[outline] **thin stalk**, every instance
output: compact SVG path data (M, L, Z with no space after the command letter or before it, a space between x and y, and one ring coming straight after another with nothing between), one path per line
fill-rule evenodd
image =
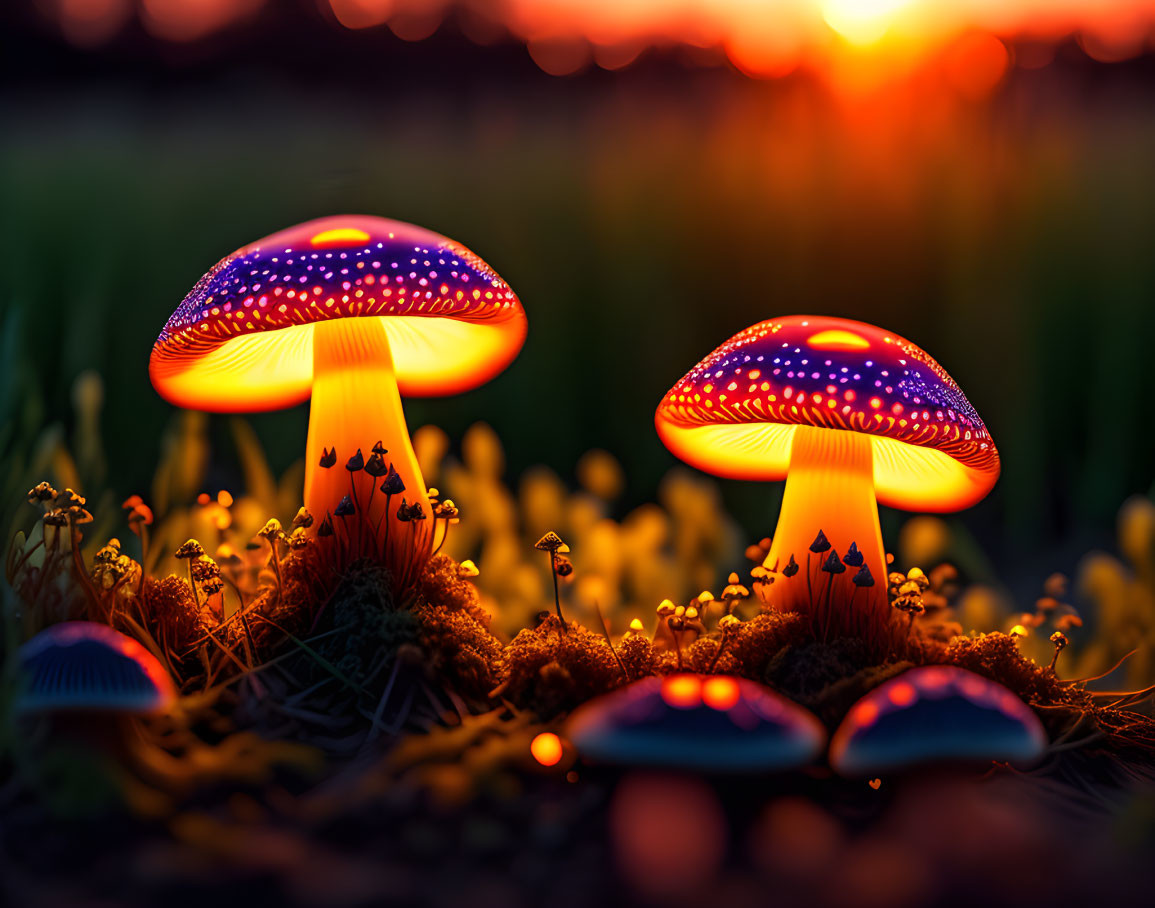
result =
M808 597L809 607L813 609L813 593L811 577L811 558L812 554L808 549L807 556L807 564L806 571L807 575Z
M376 477L370 477L370 491L366 506L364 524L370 524L371 520L371 512L374 495L377 488L377 482ZM375 530L371 542L371 546L375 547L376 543L376 532Z
M831 623L830 619L832 606L832 591L835 574L831 572L828 579L828 584L822 618L823 628L823 643L827 640Z
M282 586L282 579L275 537L271 537L267 540L269 545L271 554L271 561L277 581L278 597L279 598Z
M38 582L34 600L38 602L43 594L47 579L54 569L56 557L59 546L59 527L51 527L53 533L51 545L45 544L46 555L41 567L41 572ZM46 524L45 534L48 528Z
M379 537L382 522L389 518L390 501L392 497L392 493L386 493L386 497L385 508L381 516L378 518L374 528L374 541ZM388 525L386 525L386 534L382 550L382 558L384 558L387 552L388 530Z
M731 635L723 630L723 635L722 640L707 670L707 674L713 674L718 663L730 640Z
M353 472L349 472L350 487L352 494L355 514L358 516L357 535L357 556L361 556L363 549L363 533L361 527L362 522L368 519L368 512L363 512L360 506Z
M200 601L196 583L194 582L191 569L191 558L186 559L186 565L189 583L193 593L194 599L194 603L198 611L200 610Z
M595 600L594 607L607 643L619 666L627 682L631 680L628 672L625 666L613 645L608 626L598 603Z
M550 551L551 565L551 571L555 595L555 608L564 633L568 633L568 628L562 615L560 604L559 582L557 572L557 559L556 552Z
M28 549L24 551L14 567L12 573L14 579L21 569L35 551L45 543L43 537Z
M388 556L389 552L388 545L391 526L393 519L392 515L390 511L392 494L387 494L386 499L386 509L385 518L386 522L382 556L383 560L388 564Z
M450 523L448 518L446 518L445 523L444 532L442 536L441 541L433 550L430 557L438 554L448 538ZM436 538L436 519L434 525L434 535Z

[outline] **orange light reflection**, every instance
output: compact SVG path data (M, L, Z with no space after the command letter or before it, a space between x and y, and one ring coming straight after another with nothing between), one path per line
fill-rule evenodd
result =
M966 97L979 97L995 88L1012 61L1007 44L1029 44L1024 66L1035 68L1050 60L1046 47L1074 36L1088 57L1107 64L1143 54L1155 26L1155 7L1147 0L1002 0L779 0L773 4L760 0L506 0L500 5L487 0L317 0L336 27L358 30L385 25L403 40L422 41L448 21L462 21L464 34L487 44L501 31L523 42L533 60L547 73L566 76L594 64L610 70L629 65L649 48L710 48L744 74L758 78L779 78L801 67L825 77L834 86L858 92L896 78L942 68L945 82ZM148 32L167 42L195 41L250 18L265 0L143 0L136 6ZM133 13L133 5L121 0L49 0L44 6L71 42L92 46L112 39Z

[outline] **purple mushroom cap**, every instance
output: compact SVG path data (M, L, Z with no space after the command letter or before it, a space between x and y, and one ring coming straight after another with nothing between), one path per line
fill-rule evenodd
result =
M77 621L53 625L40 632L20 648L19 659L23 683L16 709L27 714L78 710L145 714L163 711L173 702L175 695L171 680L158 660L136 641L102 624Z
M999 474L999 456L983 421L949 374L926 351L899 335L862 322L823 316L787 316L760 322L731 337L676 383L656 410L656 427L666 446L684 460L713 474L749 480L779 481L787 476L794 428L808 426L865 434L873 442L875 491L879 502L910 510L954 511L975 503L989 491Z
M1038 717L1020 698L998 683L953 666L926 666L909 670L874 689L852 707L832 738L829 755L831 765L839 774L850 777L873 775L928 763L981 763L1003 761L1026 767L1041 759L1049 741Z
M682 674L645 678L581 706L570 718L564 732L585 760L606 764L675 768L724 773L787 771L807 766L821 753L826 741L826 731L815 716L758 683L729 676Z
M519 300L505 281L472 251L441 234L404 222L363 215L343 215L317 219L282 230L227 255L197 282L162 329L149 361L153 385L169 402L192 408L235 413L285 407L309 400L313 369L313 325L337 318L378 318L388 335L399 390L406 396L432 396L457 393L478 386L502 371L519 351L526 333L526 318Z

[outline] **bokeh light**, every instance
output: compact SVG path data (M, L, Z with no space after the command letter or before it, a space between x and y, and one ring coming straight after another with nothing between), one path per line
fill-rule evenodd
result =
M534 737L530 745L531 754L538 763L546 767L552 767L559 763L563 754L563 746L558 736L550 732L544 732Z
M480 45L504 39L522 42L533 61L551 76L570 76L594 66L614 70L631 65L649 49L702 51L754 78L781 78L801 68L829 78L834 85L862 88L864 67L875 78L922 73L926 65L943 62L947 83L965 97L980 97L997 86L1012 60L1008 44L1029 44L1021 65L1031 69L1047 64L1057 43L1074 39L1089 57L1104 64L1139 56L1151 42L1155 8L1145 0L1008 0L999 4L981 0L701 0L433 0L316 0L319 13L335 28L363 31L385 28L406 41L422 41L450 25ZM192 42L250 21L264 5L264 0L143 0L135 6L126 0L42 0L42 9L74 44L92 46L112 41L137 9L148 33L166 42Z

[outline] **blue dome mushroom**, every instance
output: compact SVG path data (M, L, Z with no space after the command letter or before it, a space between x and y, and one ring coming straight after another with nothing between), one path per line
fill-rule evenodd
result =
M839 774L848 777L872 776L928 763L987 763L998 760L1020 766L1031 766L1041 758L1049 742L1039 718L1021 699L999 683L954 666L927 666L911 669L874 689L853 706L833 736L829 753L830 764Z
M23 683L16 702L17 711L25 714L88 711L145 715L163 712L176 700L172 681L159 661L136 641L105 625L74 620L50 626L33 637L19 650L19 664Z
M826 744L826 731L815 716L758 683L723 675L678 674L643 679L581 706L569 719L564 732L584 759L599 763L733 773L786 771L801 768L812 762Z

